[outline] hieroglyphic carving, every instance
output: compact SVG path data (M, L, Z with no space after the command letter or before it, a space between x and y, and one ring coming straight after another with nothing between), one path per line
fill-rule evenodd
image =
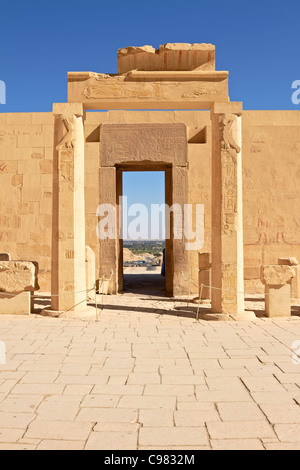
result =
M223 288L222 291L222 296L225 303L228 309L229 305L227 305L231 303L234 305L238 304L237 303L237 286L236 281L237 277L236 272L236 268L235 266L227 265L223 265L222 272L222 284Z
M117 268L117 244L115 239L105 238L107 239L99 239L100 270L99 272L100 278L105 277L106 279L110 278L111 272L112 270L114 273L113 283L115 283ZM99 186L100 190L99 197L99 205L105 204L115 206L117 201L116 190L116 168L100 168L99 173Z
M59 175L61 179L61 185L59 189L60 192L67 190L68 191L74 191L74 158L75 136L75 128L76 124L75 122L76 116L72 117L61 115L57 115L58 123L58 127L63 134L63 136L59 142L56 146L56 150L58 151L58 169Z
M114 166L114 165L128 162L147 161L170 163L179 166L186 166L188 153L187 148L187 132L185 124L134 124L130 125L124 124L104 124L101 126L100 143L101 166Z
M237 156L241 150L240 146L236 142L233 135L233 127L237 116L229 114L220 115L220 123L219 127L221 147L222 163L223 174L222 181L222 188L224 197L223 216L223 230L225 234L231 235L236 228L237 214Z
M83 88L81 93L87 100L104 99L159 99L168 99L171 94L174 99L200 99L204 97L215 97L220 94L222 85L218 82L211 82L207 80L199 82L196 80L189 82L184 82L171 81L167 82L161 81L155 81L150 83L144 82L131 82L123 76L119 76L113 77L108 75L102 76L99 74L93 74Z
M64 190L73 191L74 187L74 159L73 150L60 150L58 157L58 171L61 178L61 185L59 189L60 192Z
M150 98L152 97L161 98L162 94L160 86L155 86L155 84L144 84L143 89L137 89L135 85L130 86L128 83L126 88L119 85L119 82L109 84L106 83L101 86L99 84L87 86L82 93L87 99L94 99L106 97L113 98Z
M184 204L186 204L188 199L188 188L187 171L185 168L181 168L175 167L173 170L173 204L181 206L182 222L181 231L182 229L182 235L181 239L173 239L174 261L174 270L179 276L181 271L187 271L188 266L187 253L185 247L184 222ZM174 222L175 220L175 213L174 215Z
M195 90L189 93L184 93L182 96L183 99L188 99L192 98L195 99L204 95L213 95L217 94L217 90L210 89L206 88L200 88L199 90Z

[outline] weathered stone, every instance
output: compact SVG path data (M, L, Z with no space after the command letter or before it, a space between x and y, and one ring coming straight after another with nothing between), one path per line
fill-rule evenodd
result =
M17 261L2 261L0 264L0 291L8 293L19 293L25 291L32 291L36 290L37 286L36 275L36 267L33 262Z
M113 167L118 164L131 162L138 163L149 161L157 163L171 163L178 166L187 166L188 158L187 130L185 124L108 124L104 123L101 127L100 134L100 160L101 166ZM108 180L106 184L112 184Z
M157 51L152 46L134 47L129 47L118 50L118 69L120 75L134 70L151 71L172 71L215 70L215 46L211 44L168 43L160 46Z
M153 46L149 46L145 45L146 46L135 47L137 46L131 46L124 48L119 49L117 53L117 56L118 58L126 56L132 54L136 54L145 52L150 53L155 53L155 49Z
M287 284L291 282L292 278L295 277L296 273L295 269L289 266L285 265L275 265L273 266L262 266L261 271L261 279L263 283L269 286L282 286Z
M298 262L296 258L294 257L289 257L287 258L278 258L278 264L280 265L297 266L298 264Z

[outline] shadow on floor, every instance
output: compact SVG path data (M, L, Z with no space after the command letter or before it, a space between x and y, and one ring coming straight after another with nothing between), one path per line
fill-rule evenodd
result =
M147 295L157 297L166 297L166 293L165 278L158 274L124 274L124 278L123 293L130 293L140 295Z
M173 309L168 310L156 308L144 307L138 306L138 307L115 305L104 304L104 311L110 311L108 310L114 311L132 313L136 312L139 313L145 313L154 314L158 316L162 315L163 316L169 316L187 318L196 318L197 307L193 308L189 307L176 307ZM208 309L200 308L200 313L208 313ZM95 304L89 302L89 305L95 307ZM99 304L97 308L102 308Z

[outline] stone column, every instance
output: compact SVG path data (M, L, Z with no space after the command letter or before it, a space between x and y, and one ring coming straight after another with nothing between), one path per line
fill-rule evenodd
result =
M82 104L63 103L53 105L53 112L55 116L54 149L53 194L52 265L52 309L56 311L81 310L86 307L86 278L85 255L85 206L84 183L84 130L83 117L84 113Z
M212 313L236 315L244 314L244 274L243 245L243 206L242 183L242 160L241 145L242 103L215 103L212 112L212 239L212 286L219 289L212 289Z
M211 253L198 253L198 268L199 266L198 284L199 286L203 285L202 291L202 295L200 299L198 300L206 300L211 299L211 287L210 289L211 283Z

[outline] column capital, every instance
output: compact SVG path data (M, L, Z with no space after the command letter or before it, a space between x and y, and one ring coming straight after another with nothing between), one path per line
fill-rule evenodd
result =
M84 115L84 111L83 104L81 103L53 103L53 114L58 115L63 115L69 117L75 116L78 117L83 117Z
M223 103L215 102L212 107L211 109L211 113L212 115L217 114L234 114L239 116L242 115L243 111L243 103L241 102L233 102Z

